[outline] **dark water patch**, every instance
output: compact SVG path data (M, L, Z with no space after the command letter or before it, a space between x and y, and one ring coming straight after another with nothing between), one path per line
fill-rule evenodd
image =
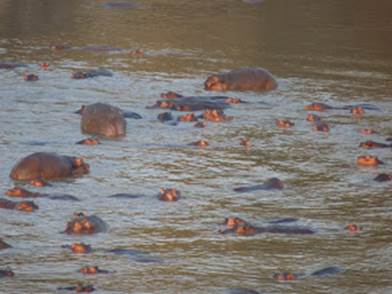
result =
M157 257L152 256L148 253L139 250L131 249L113 249L108 252L113 253L117 255L124 255L128 257L131 261L142 263L161 263L164 261L163 260Z
M115 194L108 196L108 198L123 199L135 199L145 197L144 195L138 194L122 193L117 193L119 194Z

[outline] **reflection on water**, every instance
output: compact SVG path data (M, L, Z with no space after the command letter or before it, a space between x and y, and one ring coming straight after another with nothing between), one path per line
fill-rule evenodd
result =
M15 185L7 175L17 160L31 152L46 151L81 156L91 165L91 173L83 178L53 183L53 187L25 188L46 193L69 194L81 198L80 202L55 201L43 198L35 199L40 209L32 214L6 210L0 210L0 237L14 247L0 252L0 269L10 266L16 277L0 279L2 293L50 293L61 287L81 282L94 284L99 293L232 293L242 288L268 293L387 293L391 291L391 183L376 183L373 178L381 172L391 172L391 148L364 150L357 146L367 139L383 142L392 134L391 98L392 58L390 47L392 43L391 1L349 0L312 1L308 0L217 1L130 1L78 0L60 1L0 0L0 61L15 61L26 63L29 67L0 71L0 150L2 154L0 179L3 192ZM155 103L160 93L173 90L186 95L210 95L202 89L207 74L246 66L258 66L268 68L279 80L279 89L268 93L226 93L249 102L229 108L226 113L234 118L231 122L209 124L205 129L193 128L189 122L175 126L160 123L156 118L161 111L144 108ZM106 102L141 114L142 120L128 120L127 136L121 140L105 141L96 146L75 145L85 136L80 133L80 117L74 113L82 104ZM263 234L247 237L217 234L223 221L227 216L238 216L257 226L285 217L297 218L296 225L310 227L316 231L315 235L297 236ZM330 133L315 132L307 120L304 106L316 101L340 107L347 104L368 103L378 106L382 111L367 110L362 117L353 117L348 110L331 110L319 114L331 125ZM76 210L98 215L109 224L109 231L98 235L78 237L61 234L67 222ZM283 191L260 191L238 194L232 190L237 187L259 184L272 177L278 177L286 184ZM109 69L114 76L75 81L70 79L73 70L99 68ZM376 168L358 168L355 162L357 155L375 154L386 163ZM156 200L160 187L181 190L182 198L173 204ZM74 242L84 242L96 249L91 254L75 255L61 248ZM113 272L109 275L83 276L77 269L87 265L95 265ZM344 272L326 277L313 277L310 273L328 266L339 266ZM300 273L302 279L290 282L276 282L272 275L278 272ZM140 253L141 259L107 253L113 249L124 249ZM289 129L279 129L274 125L277 118L290 119L295 125ZM359 234L349 234L344 228L349 223L355 223L363 227ZM202 150L187 143L206 138L211 144ZM22 81L25 72L38 74L40 79L35 82ZM380 132L367 138L358 132L364 128L372 128ZM107 197L119 193L128 193L142 196L129 199ZM239 144L241 138L251 138L252 147L247 149ZM55 45L67 45L61 50L50 49ZM145 55L132 53L142 48ZM48 70L39 66L48 62Z

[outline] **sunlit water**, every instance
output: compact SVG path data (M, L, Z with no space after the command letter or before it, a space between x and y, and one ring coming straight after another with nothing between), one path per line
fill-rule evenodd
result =
M372 179L381 172L391 172L392 148L365 150L358 148L360 142L370 139L381 142L392 135L392 32L392 1L348 0L315 1L307 0L273 0L257 1L217 0L187 1L141 0L130 5L110 6L107 1L78 0L62 1L0 0L0 60L25 62L29 67L0 71L0 183L3 192L15 185L8 176L12 167L19 159L33 152L46 151L83 157L91 166L91 174L65 182L54 182L52 187L36 188L26 185L26 189L48 193L67 193L78 197L83 201L73 202L35 199L40 209L31 214L1 209L0 214L0 237L14 247L0 252L0 270L10 266L16 277L0 280L0 293L55 293L57 288L82 282L94 284L98 293L226 293L231 288L253 289L263 293L388 293L392 291L391 182L377 183ZM209 124L205 129L196 129L190 122L173 126L159 122L156 117L161 110L145 109L159 98L160 93L173 90L186 95L212 95L203 90L203 83L208 74L247 66L265 67L277 77L279 89L268 93L227 93L250 103L232 106L225 114L235 117L231 122ZM81 105L99 102L105 102L143 115L141 120L128 120L127 137L94 146L74 145L85 136L80 131L80 117L74 113ZM258 226L283 217L298 217L297 225L312 227L316 235L296 236L264 234L246 237L219 234L220 225L227 216L239 216ZM306 117L304 106L312 102L322 102L337 106L359 103L370 103L378 107L379 111L367 111L361 118L353 118L348 110L333 110L319 114L332 126L329 133L315 132ZM79 211L100 216L111 227L108 232L90 236L74 237L60 233L73 213ZM238 195L232 188L261 183L271 177L278 177L286 183L283 191L260 191ZM72 70L98 67L109 69L115 75L85 80L70 80ZM156 197L160 187L176 187L184 195L178 202L168 203L158 201ZM355 157L366 154L377 155L385 164L375 168L357 168ZM83 241L95 249L92 254L75 255L60 246ZM150 262L108 252L112 248L136 249L144 252ZM108 275L84 276L76 271L84 265L95 265L114 272ZM309 273L327 266L339 266L344 272L328 277L311 277ZM297 281L279 283L272 278L275 272L292 272L305 275ZM275 127L276 118L290 119L296 125L287 131ZM126 192L144 195L137 199L112 199L109 195ZM348 223L355 223L363 228L359 234L349 234L345 228ZM187 145L199 139L207 139L211 145L203 149ZM40 81L24 82L23 75L26 71L40 75ZM380 133L367 138L358 132L363 128L373 128ZM71 50L51 51L50 45L69 44ZM246 149L238 143L245 136L252 140L252 148ZM145 56L132 56L129 51L144 48ZM98 45L117 50L93 50ZM38 66L45 62L50 65L47 71Z

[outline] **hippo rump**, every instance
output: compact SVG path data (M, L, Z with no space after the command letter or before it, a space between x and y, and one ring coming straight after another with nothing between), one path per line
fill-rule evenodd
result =
M276 89L278 84L273 76L266 70L262 68L245 68L241 69L235 70L225 73L215 74L208 77L204 84L205 90L218 91L267 91Z
M56 153L38 152L39 153L34 153L22 159L15 165L11 171L10 176L13 180L23 181L27 181L39 179L43 179L45 180L63 178L73 176L80 176L89 172L89 164L84 163L83 159L76 157L57 155Z
M0 238L0 250L2 250L12 247Z
M81 111L81 129L83 133L112 138L125 136L126 132L126 122L123 111L120 109L111 105L102 103L96 103L82 107Z

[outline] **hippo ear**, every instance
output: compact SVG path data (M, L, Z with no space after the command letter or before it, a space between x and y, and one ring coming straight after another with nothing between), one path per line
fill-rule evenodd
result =
M75 110L75 114L82 114L85 109L85 105L82 105L80 109L76 111Z

